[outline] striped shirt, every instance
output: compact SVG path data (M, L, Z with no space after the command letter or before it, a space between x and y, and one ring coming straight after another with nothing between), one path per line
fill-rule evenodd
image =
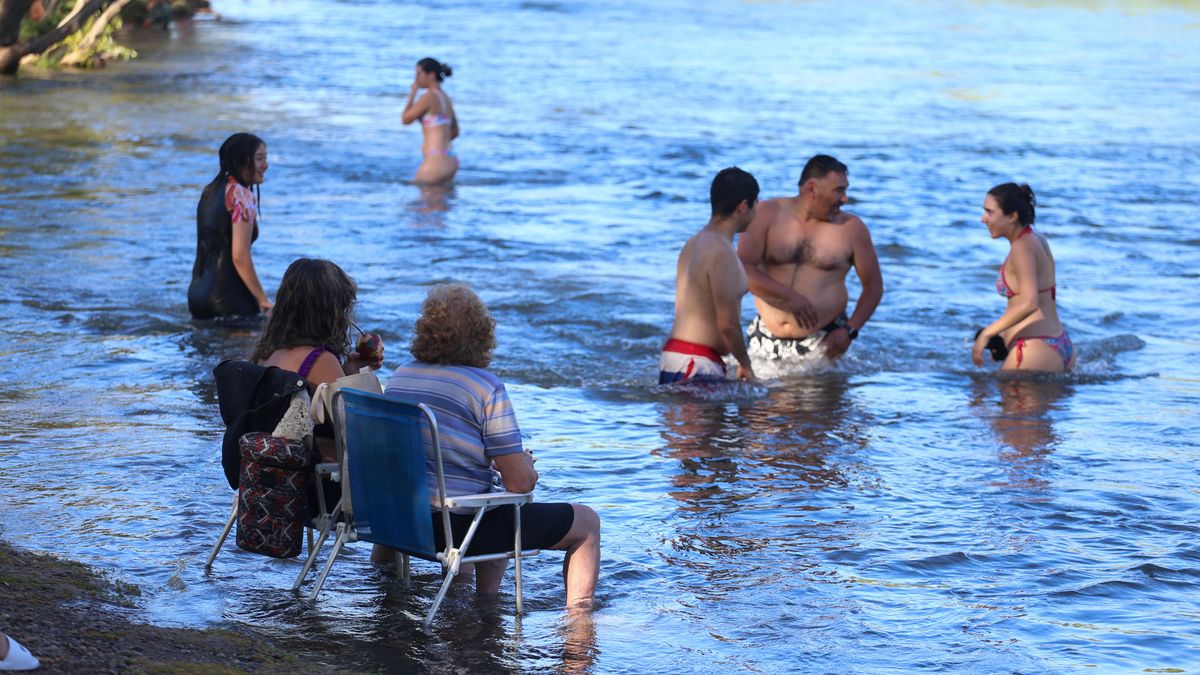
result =
M475 494L503 490L499 475L491 466L491 457L524 451L521 436L510 400L502 382L488 370L466 366L445 366L414 361L396 369L387 381L385 395L413 403L423 403L432 408L437 418L442 451L444 477L448 496ZM435 506L438 493L436 467L427 437L426 454L429 491Z

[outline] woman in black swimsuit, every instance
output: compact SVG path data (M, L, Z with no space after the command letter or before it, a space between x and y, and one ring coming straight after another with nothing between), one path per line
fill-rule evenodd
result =
M258 200L250 188L260 184L268 167L266 145L258 137L248 133L238 133L229 137L219 149L220 171L204 189L197 208L197 252L188 293L188 308L194 319L209 319L221 317L253 316L270 311L273 303L269 300L256 273L250 249L258 234Z

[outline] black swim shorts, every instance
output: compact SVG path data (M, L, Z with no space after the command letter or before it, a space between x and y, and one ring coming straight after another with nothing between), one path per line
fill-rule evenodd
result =
M568 533L573 523L574 513L572 505L568 503L533 503L524 505L521 509L523 550L548 549L562 540ZM469 556L508 551L512 548L515 530L513 506L506 505L493 508L485 514L465 555ZM456 544L460 544L474 517L470 514L452 514L450 515L452 531ZM432 514L436 550L443 551L445 546L441 513L435 510Z

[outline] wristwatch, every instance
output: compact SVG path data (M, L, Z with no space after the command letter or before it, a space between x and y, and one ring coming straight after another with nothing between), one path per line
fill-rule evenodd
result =
M850 340L853 341L859 336L859 329L852 327L848 320L840 316L834 321L836 327L844 329L847 333Z

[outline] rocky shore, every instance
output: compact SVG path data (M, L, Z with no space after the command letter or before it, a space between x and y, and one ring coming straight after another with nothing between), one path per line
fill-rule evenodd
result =
M323 665L321 655L299 654L279 648L245 628L195 630L157 627L134 622L127 617L139 592L136 587L112 582L83 564L18 549L0 540L0 630L22 642L43 664L37 673L185 673L330 672L336 669Z

